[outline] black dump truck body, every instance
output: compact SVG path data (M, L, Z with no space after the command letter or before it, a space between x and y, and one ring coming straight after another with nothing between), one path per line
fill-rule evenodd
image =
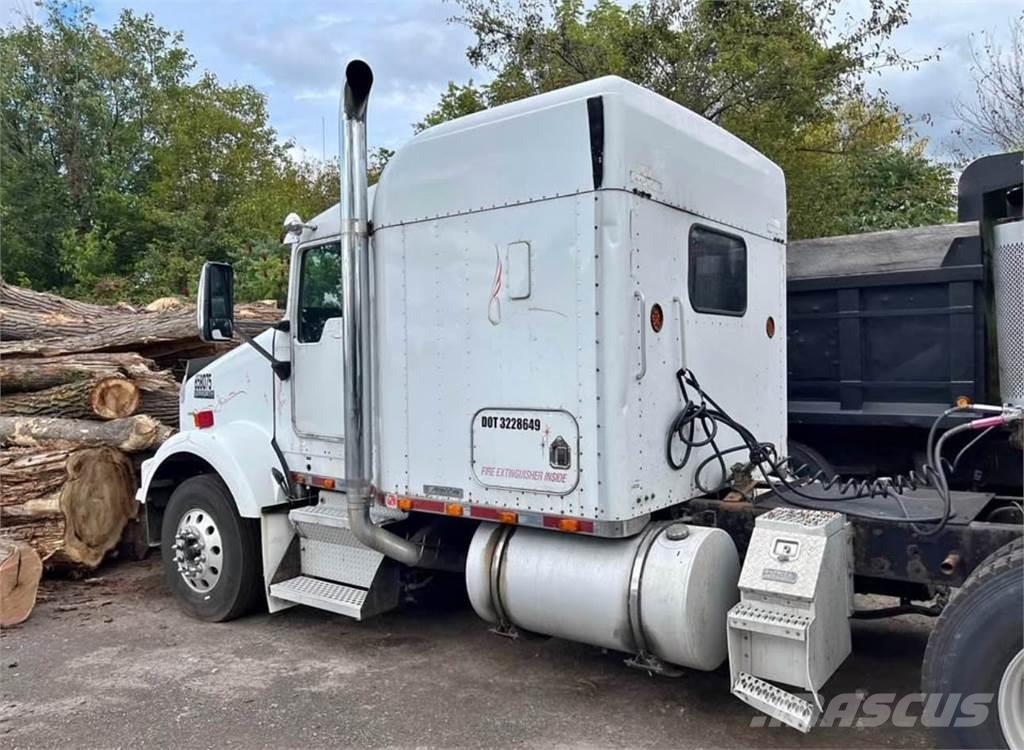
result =
M788 248L788 346L790 439L815 449L839 474L870 475L904 473L922 464L926 432L939 415L957 401L1000 403L993 322L994 303L986 240L990 223L1020 215L1021 153L986 157L971 164L962 174L958 204L960 223L791 242ZM987 489L1020 494L1023 473L1020 447L1004 439L966 457L954 475L954 485L962 489Z
M986 385L986 296L981 248L975 222L796 242L790 243L788 259L789 412L792 425L834 424L868 426L929 426L955 399L964 396L974 401L984 401Z

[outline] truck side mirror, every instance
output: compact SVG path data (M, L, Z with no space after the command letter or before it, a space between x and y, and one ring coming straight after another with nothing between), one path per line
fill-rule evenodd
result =
M233 338L233 267L228 263L206 262L202 268L197 301L197 323L201 340L206 341L225 341Z

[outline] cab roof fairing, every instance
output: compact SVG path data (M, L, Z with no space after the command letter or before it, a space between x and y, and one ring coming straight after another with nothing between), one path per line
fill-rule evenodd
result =
M604 128L602 188L636 192L704 218L757 235L784 241L786 236L786 198L784 174L778 166L743 141L703 117L666 98L620 78L609 76L486 110L424 130L396 152L382 176L372 213L375 230L412 222L591 191L595 188L587 100L601 96Z

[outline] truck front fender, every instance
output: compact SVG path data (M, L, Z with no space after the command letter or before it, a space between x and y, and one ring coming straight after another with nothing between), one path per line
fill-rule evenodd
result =
M154 499L154 483L160 480L170 480L175 484L191 475L211 471L217 474L229 489L241 517L260 518L262 508L285 501L285 496L274 480L270 470L280 464L271 444L271 435L259 425L251 422L240 421L230 423L208 430L195 429L181 432L173 436L161 446L153 457L143 462L141 482L135 498L142 504Z

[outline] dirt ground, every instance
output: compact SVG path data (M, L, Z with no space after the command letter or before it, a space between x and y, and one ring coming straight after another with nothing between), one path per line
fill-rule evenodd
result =
M655 677L625 667L619 655L555 639L532 638L513 641L492 635L465 603L446 608L411 606L362 623L301 606L273 616L261 613L227 624L203 624L184 615L164 589L157 559L107 566L91 581L46 581L41 601L29 621L0 636L0 747L245 747L306 748L331 746L458 747L929 747L927 729L873 728L820 728L805 736L787 728L751 728L752 710L729 694L727 669L674 679ZM854 652L826 688L826 695L855 690L904 693L916 691L928 627L916 618L854 623Z

